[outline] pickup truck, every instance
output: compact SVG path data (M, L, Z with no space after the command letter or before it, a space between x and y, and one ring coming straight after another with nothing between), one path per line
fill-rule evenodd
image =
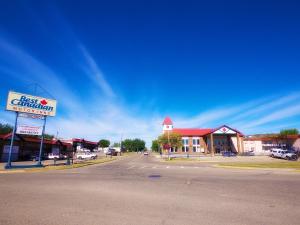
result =
M294 160L294 161L298 159L297 153L296 155L295 153L291 151L285 150L279 148L275 148L271 150L271 152L270 156L274 158L280 158L288 160Z
M82 160L84 159L88 160L89 159L96 159L97 157L97 155L93 153L87 152L81 152L76 154L76 159Z

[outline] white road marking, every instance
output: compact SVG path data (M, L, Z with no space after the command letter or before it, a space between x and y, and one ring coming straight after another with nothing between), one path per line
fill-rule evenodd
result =
M158 167L154 166L153 165L152 169L156 169Z
M179 168L184 168L184 166L182 166Z
M200 168L196 166L195 166L194 168Z
M168 169L171 167L167 166L165 167Z
M135 167L136 166L131 166L126 169L131 169Z
M144 166L139 169L143 169L147 166Z

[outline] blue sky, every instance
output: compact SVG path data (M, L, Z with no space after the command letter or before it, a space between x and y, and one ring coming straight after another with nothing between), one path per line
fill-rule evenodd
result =
M232 126L247 134L272 132L291 127L300 128L300 13L300 4L295 1L129 1L61 1L2 1L0 9L0 74L1 80L0 101L1 105L0 122L13 123L13 113L4 111L8 89L33 94L33 83L37 83L46 89L51 95L39 89L37 94L47 97L52 96L58 100L58 110L56 118L50 118L47 128L48 133L58 133L63 137L82 137L94 140L109 138L114 141L123 138L139 137L149 141L161 132L161 123L166 114L172 117L175 127L214 127L224 124Z

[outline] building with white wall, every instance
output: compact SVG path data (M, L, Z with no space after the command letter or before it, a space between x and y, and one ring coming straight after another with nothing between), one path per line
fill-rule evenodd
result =
M293 135L281 136L278 134L274 134L272 135L256 135L248 136L244 138L244 148L245 152L252 152L256 154L257 155L265 155L269 154L271 149L273 148L292 149L297 150L295 151L300 151L300 135Z

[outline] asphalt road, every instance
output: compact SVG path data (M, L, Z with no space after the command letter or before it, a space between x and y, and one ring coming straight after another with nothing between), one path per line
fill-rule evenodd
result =
M262 225L271 224L285 225L294 224L300 224L300 173L281 173L276 171L244 170L212 168L210 164L179 164L159 162L151 156L136 155L116 162L69 170L45 172L41 173L0 174L0 224L37 224L41 225L46 224L53 225L74 224L87 225L91 224L108 225L159 225L228 224L232 225L237 224L245 225L250 224Z

